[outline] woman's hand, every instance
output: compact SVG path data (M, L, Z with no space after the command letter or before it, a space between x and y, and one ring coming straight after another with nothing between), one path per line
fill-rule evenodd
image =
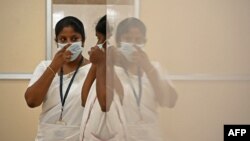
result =
M70 44L68 44L65 46L56 53L53 59L51 64L50 65L51 68L56 72L60 69L63 64L67 62L71 62L70 61L72 54L69 50L66 49L72 45Z
M139 65L145 72L150 71L152 69L152 65L146 53L140 48L135 46L135 47L137 51L132 54L132 59L134 63Z
M125 56L121 53L117 47L112 46L108 48L107 49L107 63L109 66L113 66L118 65L116 66L121 66L125 67L129 65L129 63Z
M90 51L88 53L90 57L90 62L94 64L98 64L96 65L106 63L106 52L105 50L101 50L99 47L95 46L96 47L92 47Z

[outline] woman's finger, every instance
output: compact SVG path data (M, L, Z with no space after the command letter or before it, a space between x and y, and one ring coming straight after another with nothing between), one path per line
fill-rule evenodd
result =
M58 51L61 52L65 52L66 49L72 45L70 44L65 45L61 50Z

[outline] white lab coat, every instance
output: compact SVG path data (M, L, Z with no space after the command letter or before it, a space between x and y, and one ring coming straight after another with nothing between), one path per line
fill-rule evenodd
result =
M125 119L124 116L120 101L117 95L118 94L114 94L114 98L111 105L110 110L107 112L102 112L97 98L96 91L96 83L94 82L92 86L86 102L85 108L82 120L81 128L80 133L80 141L125 141L126 139Z
M38 141L79 141L79 135L80 125L84 108L81 105L81 92L82 86L91 65L86 65L79 68L78 72L76 75L69 92L64 107L63 115L63 119L68 125L60 125L56 124L60 116L61 110L60 92L59 91L60 81L59 83L60 76L56 75L51 84L47 94L43 102L42 107L42 111L40 116L37 135L35 140ZM42 61L37 67L34 72L31 80L28 86L30 86L36 82L47 68L50 65L51 61ZM63 94L64 94L72 77L74 72L63 76Z
M146 75L145 73L141 78L142 86L142 93L140 107L139 109L133 90L131 87L131 82L136 92L138 98L139 91L138 80L138 76L132 74L128 72L130 74L128 75L126 74L123 68L119 67L116 67L116 72L122 84L125 91L124 95L123 108L124 113L126 120L126 127L127 131L128 141L161 141L163 140L162 135L162 133L159 127L158 118L157 107L159 106L159 102L156 101L156 96L152 87ZM162 103L166 102L167 103L169 99L168 100L165 96L161 97ZM153 64L158 71L160 70L159 63L153 63ZM172 84L168 83L167 82L166 87L172 88ZM172 92L176 92L174 91L169 91Z

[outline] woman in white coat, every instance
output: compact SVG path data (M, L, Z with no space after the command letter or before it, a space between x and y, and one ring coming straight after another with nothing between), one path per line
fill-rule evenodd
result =
M91 48L91 51L89 51L90 59L92 66L84 83L82 90L82 104L85 108L84 112L81 126L81 130L80 141L126 141L125 126L125 119L123 114L123 110L121 106L121 100L119 96L117 91L113 90L111 84L112 83L111 74L113 77L112 71L112 67L107 62L108 57L106 57L109 48L110 47L106 48L107 44L107 39L110 35L109 29L110 29L107 23L107 17L103 16L99 21L96 26L96 35L98 40L96 46Z
M158 105L163 106L170 107L174 107L177 99L177 95L175 90L169 81L161 77L160 71L160 67L159 63L154 63L150 61L146 54L143 50L146 42L146 28L143 22L138 19L134 18L127 18L119 23L117 28L115 37L117 45L117 49L113 54L115 62L116 68L115 70L124 90L126 90L124 93L123 106L126 122L127 133L128 137L128 141L162 141L161 133L160 129L158 125L157 109Z
M40 115L38 130L36 138L36 141L79 141L79 135L80 125L84 108L81 105L81 89L90 67L88 60L81 55L85 39L85 33L83 24L80 20L71 16L69 16L62 19L56 24L55 31L56 36L55 40L58 46L58 50L52 61L42 61L36 68L31 79L28 87L25 93L25 99L28 106L32 108L40 106L42 103L42 111Z

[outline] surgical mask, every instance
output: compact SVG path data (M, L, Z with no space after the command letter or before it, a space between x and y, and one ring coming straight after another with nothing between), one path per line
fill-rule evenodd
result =
M78 41L80 42L75 42L71 44L72 45L68 47L67 50L68 50L72 53L70 61L73 61L81 54L82 50L82 41ZM68 43L63 44L59 43L58 44L58 50L59 50L68 44Z
M103 43L97 44L98 48L100 48L103 52L104 50L103 46L106 41L106 39Z
M120 41L120 46L119 50L124 56L128 61L132 62L133 61L132 58L132 54L137 51L135 47L134 48L133 43L121 42Z
M145 45L146 44L135 44L135 46L140 47L138 48L144 49Z
M57 43L57 51L61 50L62 48L68 44L69 43Z

